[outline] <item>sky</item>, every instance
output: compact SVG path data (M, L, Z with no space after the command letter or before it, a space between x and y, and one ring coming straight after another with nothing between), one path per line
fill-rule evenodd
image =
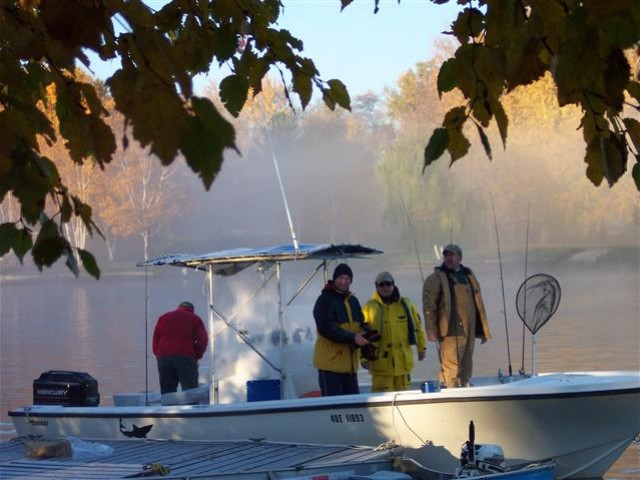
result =
M457 5L436 5L428 0L404 0L399 4L394 0L381 0L378 14L373 14L374 0L356 0L341 12L339 0L284 0L285 10L281 17L280 26L289 30L304 41L305 55L313 59L323 79L338 78L346 84L352 94L360 94L370 90L381 92L384 87L394 84L400 75L414 66L417 62L425 60L431 56L434 41L439 38L447 38L441 32L447 30L456 15Z
M283 0L284 9L277 27L287 29L304 43L303 56L312 58L323 80L337 78L345 82L353 98L370 90L380 94L385 87L393 85L401 74L412 68L418 62L428 59L432 55L434 40L450 38L440 33L448 29L460 8L454 0L445 5L435 5L429 0L380 0L378 13L374 15L374 0L356 0L341 12L339 0ZM231 72L224 65L220 71L215 65L209 75L202 75L195 79L195 90L200 93L209 82L220 80ZM101 79L110 76L119 66L119 60L101 65L97 56L91 55L92 69ZM165 4L166 0L145 0L153 9L159 9Z

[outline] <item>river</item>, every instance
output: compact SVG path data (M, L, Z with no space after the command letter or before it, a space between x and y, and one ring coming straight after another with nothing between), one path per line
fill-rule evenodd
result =
M201 273L177 268L159 267L122 274L105 274L99 282L86 278L75 279L57 270L27 277L19 270L0 272L0 404L4 438L11 434L8 410L32 402L32 380L48 369L87 371L98 380L102 404L109 404L114 393L144 390L146 383L152 391L158 389L154 358L146 353L157 316L187 299L192 300L204 319L207 286ZM586 254L570 256L540 256L528 266L528 274L545 272L555 276L562 287L562 299L557 314L537 334L536 371L640 370L640 275L636 249L628 259L624 252L614 255L595 249ZM498 264L494 259L467 260L480 280L493 334L492 341L476 348L474 374L495 374L500 367L507 372L510 357L514 372L522 367L522 325L515 311L515 294L524 277L522 260L507 258L504 265L507 324L510 340L507 345ZM355 272L353 290L363 303L371 294L375 275L379 270L391 270L402 292L421 306L421 280L417 267L404 261L392 266L384 255L375 259L350 262ZM217 291L216 302L220 310L230 312L249 295L257 283L243 278L256 276L246 272L236 278L216 280ZM311 326L310 309L323 283L316 278L285 315L285 325ZM607 479L640 479L640 445L634 443L606 475ZM265 327L248 320L264 310L275 311L264 302L257 307L244 309L238 317L239 324L250 331L271 332L277 324ZM310 265L284 265L283 272L296 280L284 284L285 299L292 295ZM417 366L414 377L433 378L437 373L436 348L430 348L426 360ZM524 364L527 373L531 371L531 341L526 334ZM235 343L228 339L220 348L228 348Z

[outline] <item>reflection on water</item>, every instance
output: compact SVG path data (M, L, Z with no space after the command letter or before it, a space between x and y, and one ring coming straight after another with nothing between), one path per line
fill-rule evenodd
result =
M155 361L150 351L150 341L156 317L185 300L193 300L199 313L204 319L206 304L204 276L199 272L184 272L176 268L151 269L146 293L144 274L108 276L99 281L61 277L49 272L43 276L25 280L2 278L0 294L0 345L2 362L0 370L0 422L9 422L7 410L32 402L32 382L41 372L52 369L85 371L97 378L103 404L109 404L114 393L159 389ZM557 315L537 333L536 363L538 371L640 370L639 274L637 266L542 264L529 266L529 273L549 273L557 278L562 288L562 298ZM507 346L498 267L495 262L478 262L468 259L480 281L491 324L493 340L475 349L475 374L495 374L499 367L508 372L509 358L514 373L523 367L531 373L531 338L525 335L523 356L523 328L515 309L515 297L522 280L522 265L505 264L505 290L507 301L507 320L510 342ZM363 304L372 293L375 274L382 270L391 270L402 293L421 305L421 284L417 268L389 265L384 256L372 261L352 262L355 274L353 289ZM279 340L276 308L266 293L258 295L256 304L243 307L236 320L239 327L265 343ZM314 334L310 311L322 285L318 277L284 315L289 341L307 340ZM251 274L242 277L216 280L216 306L227 314L250 295L259 282L248 280ZM635 443L606 476L611 479L640 478L640 447ZM313 265L285 265L283 271L296 279L284 285L283 296L289 298ZM435 348L431 347L424 362L419 362L414 377L434 377L438 371ZM239 344L234 337L228 335L216 346L223 351ZM266 316L272 319L267 327L254 319ZM226 327L216 324L216 332L227 332Z

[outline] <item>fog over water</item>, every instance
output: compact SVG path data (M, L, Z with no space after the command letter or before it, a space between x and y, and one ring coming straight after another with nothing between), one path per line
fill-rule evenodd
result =
M114 393L142 391L147 380L151 390L158 390L157 372L152 354L148 353L148 367L145 371L145 341L150 350L150 338L157 316L186 298L194 301L198 313L206 319L206 285L203 273L172 267L155 267L148 270L147 285L148 301L145 305L145 273L143 268L128 274L105 275L99 282L69 278L57 271L33 278L2 277L0 296L2 310L1 337L2 362L0 375L2 422L8 422L7 410L32 402L31 382L42 372L51 369L87 371L98 380L102 404L110 404ZM562 299L557 314L537 334L537 371L640 370L640 326L638 249L584 249L580 254L537 252L528 267L529 274L545 272L555 276L562 286ZM508 358L497 258L484 251L467 251L463 261L474 270L480 280L494 339L476 349L474 374L494 375L499 368L508 372ZM420 272L411 254L390 254L350 262L355 274L353 291L364 304L373 291L373 279L380 270L391 270L402 293L410 297L421 307L421 287ZM509 254L504 262L505 287L512 368L515 372L521 368L522 326L515 312L515 295L523 278L524 258ZM258 296L258 304L242 308L235 322L265 347L278 327L272 286ZM312 346L307 336L310 329L315 337L311 313L312 305L324 283L319 275L285 313L284 321L289 340ZM238 342L220 322L216 322L219 374L257 370L260 361ZM260 275L251 268L231 279L216 279L216 304L219 310L230 316L260 283ZM283 265L283 298L288 299L315 264L311 262L292 262ZM608 478L637 478L639 448L633 444ZM426 361L417 364L414 378L434 378L438 370L435 347L430 343ZM432 252L423 251L425 274L437 262ZM526 334L525 369L531 371L530 335ZM237 357L240 351L241 367L230 365Z
M406 157L420 182L391 188L377 170L389 139L389 129L369 130L368 136L348 133L353 126L342 116L327 117L320 114L298 129L283 121L274 137L274 152L278 158L298 240L307 243L359 242L385 251L385 255L350 262L355 274L353 290L363 304L373 292L373 279L382 269L392 272L402 293L415 301L421 311L421 277L405 213L411 218L425 276L439 263L433 250L453 240L464 248L464 264L474 269L482 288L494 339L475 349L475 374L488 376L509 368L509 352L514 373L522 367L522 325L515 311L515 295L524 278L527 207L532 206L528 274L547 273L557 278L563 290L558 313L537 334L537 371L640 370L640 266L637 192L629 197L629 174L613 189L586 186L579 148L568 152L574 157L570 176L557 182L555 164L534 163L533 157L547 158L543 138L536 152L512 149L510 155L497 151L492 164L476 150L449 171L445 162L421 177L422 150L429 128L424 128L419 149L407 150ZM60 265L42 274L35 272L27 258L22 268L11 258L0 258L0 421L8 422L7 410L32 402L32 381L49 369L86 371L98 380L103 405L111 403L113 394L159 388L150 341L157 317L186 299L195 302L197 313L206 318L206 283L203 273L167 267L140 269L134 265L143 258L139 238L120 241L116 263L109 263L103 243L95 238L88 247L98 256L104 274L98 282L83 275L75 280ZM184 252L197 254L235 247L265 247L292 242L270 152L256 133L256 148L244 147L242 157L229 154L210 192L205 192L193 174L181 176L186 194L179 214L151 239L150 256ZM316 335L310 311L324 283L318 275L285 313L285 327L289 340L310 348ZM253 305L241 308L235 323L262 346L269 346L277 327L273 285ZM259 360L217 321L219 374L239 372L260 374ZM216 307L230 316L260 283L260 275L252 268L233 278L216 280ZM493 190L501 235L509 343L506 334L493 221L488 192ZM640 448L634 443L608 476L612 478L640 478ZM288 300L315 263L291 262L284 265L283 297ZM438 186L429 183L431 175L447 173L451 189L432 201L449 210L447 217L424 212L432 205L423 201ZM438 371L435 347L430 343L426 361L417 364L414 378L434 378ZM524 369L531 373L531 337L525 333ZM399 195L407 200L407 212L398 209ZM454 196L451 191L464 189L470 196ZM590 229L591 214L602 223ZM498 190L507 177L512 182Z

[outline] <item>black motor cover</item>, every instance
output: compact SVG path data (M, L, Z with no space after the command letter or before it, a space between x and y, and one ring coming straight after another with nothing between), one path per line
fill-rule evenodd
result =
M39 378L33 381L33 404L38 405L86 406L99 406L98 382L92 376L87 373L82 372L62 371L49 371L41 374Z

